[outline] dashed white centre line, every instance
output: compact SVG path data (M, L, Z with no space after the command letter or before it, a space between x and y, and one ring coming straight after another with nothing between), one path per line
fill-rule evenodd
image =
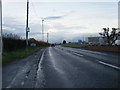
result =
M24 82L21 82L21 85L24 85Z
M75 54L79 56L84 56L75 52L72 52Z
M107 66L120 70L120 67L115 66L101 61L97 61L100 63Z

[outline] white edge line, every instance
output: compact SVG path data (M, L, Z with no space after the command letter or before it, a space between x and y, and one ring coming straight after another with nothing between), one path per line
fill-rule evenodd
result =
M39 65L42 63L44 54L45 53L45 49L44 52L43 52L40 60Z
M41 64L43 60L43 55L44 57L45 50L44 50L41 57L40 61L38 65L37 76L39 75L39 71L41 70Z
M120 70L120 67L115 66L101 61L97 61L100 63L113 68L118 69Z
M38 73L39 72L41 68L41 64L43 60L43 55L44 57L45 50L44 50L40 59L40 61L38 66L37 75Z
M43 52L38 65L37 75L37 79L39 79L39 74L40 76L39 72L41 69L41 64L43 60L44 52L45 54L46 48ZM37 86L37 83L34 85Z

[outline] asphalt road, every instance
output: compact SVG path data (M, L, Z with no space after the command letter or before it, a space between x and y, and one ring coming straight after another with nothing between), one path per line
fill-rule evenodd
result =
M69 48L57 46L58 47L51 47L43 49L28 57L20 60L17 60L5 66L3 66L3 81L2 79L3 84L3 88L116 88L120 87L120 76L119 78L120 72L120 61L118 61L120 57L119 54L113 53L102 52L86 50L82 49Z

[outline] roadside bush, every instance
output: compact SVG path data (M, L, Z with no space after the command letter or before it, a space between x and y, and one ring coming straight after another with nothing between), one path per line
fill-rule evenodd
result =
M3 51L5 52L16 51L14 50L25 49L26 47L26 40L21 38L21 37L15 34L10 33L10 34L5 33L4 35L3 33ZM41 47L46 46L50 46L50 44L42 41L35 40L34 38L30 38L29 41L29 47L31 43L34 43L38 46L43 46Z
M32 43L34 43L38 46L50 46L50 44L46 42L35 40L34 38L30 38L29 40L29 44Z
M3 33L3 48L4 52L8 51L6 52L13 51L18 49L22 49L25 48L26 45L25 40L24 40L17 35L11 33L9 34L5 33L4 35Z

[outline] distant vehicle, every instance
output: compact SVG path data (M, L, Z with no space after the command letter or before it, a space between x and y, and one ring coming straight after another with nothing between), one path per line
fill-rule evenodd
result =
M55 47L55 44L51 44L51 47Z

